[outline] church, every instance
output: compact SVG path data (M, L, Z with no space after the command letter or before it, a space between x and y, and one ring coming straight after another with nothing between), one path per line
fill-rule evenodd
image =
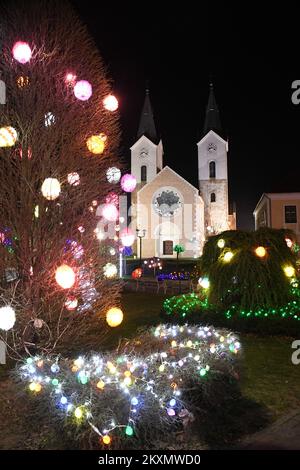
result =
M204 128L201 140L197 143L198 159L198 174L199 188L195 187L168 166L163 165L163 145L158 136L155 124L148 89L146 94L138 129L137 140L131 148L131 173L135 176L137 183L136 189L131 195L131 205L132 227L140 238L140 244L137 240L134 250L138 257L148 258L152 257L167 258L176 257L175 246L180 245L185 249L180 258L198 258L202 253L203 245L208 236L217 234L225 230L236 229L236 213L229 214L227 157L228 147L228 142L223 138L219 112L216 102L213 86L211 83L205 119Z

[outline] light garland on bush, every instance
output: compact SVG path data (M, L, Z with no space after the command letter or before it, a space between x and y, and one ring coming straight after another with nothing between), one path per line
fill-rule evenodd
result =
M155 433L165 432L181 424L190 413L185 402L185 388L190 389L191 382L199 386L199 393L204 382L212 370L221 370L226 374L232 374L233 358L239 351L241 347L237 337L227 330L218 330L210 327L167 325L160 325L145 332L131 343L131 348L135 344L144 349L146 345L150 346L148 355L142 356L131 352L127 354L94 355L89 357L81 356L74 361L48 357L30 357L18 370L21 380L27 383L28 389L35 394L42 392L48 393L62 421L67 417L67 423L79 426L88 424L99 437L99 444L104 447L113 444L115 434L124 439L133 437L140 438L136 433L137 426L140 433L149 418Z

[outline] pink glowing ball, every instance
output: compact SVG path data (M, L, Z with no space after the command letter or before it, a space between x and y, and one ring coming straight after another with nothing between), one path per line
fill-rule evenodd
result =
M135 176L131 174L125 174L121 179L121 185L122 189L126 192L132 192L135 190L137 182Z
M119 213L117 208L114 204L110 203L104 205L102 211L102 215L107 221L114 222L117 220Z
M13 56L15 60L22 64L24 64L30 61L32 54L32 52L30 46L25 42L19 41L14 44L12 51Z
M82 101L86 101L87 100L91 97L92 93L92 87L90 83L88 81L84 80L81 80L77 82L74 87L74 93L76 98Z
M133 244L135 240L135 236L131 229L130 228L126 228L122 230L120 234L120 238L121 242L124 247L129 247Z

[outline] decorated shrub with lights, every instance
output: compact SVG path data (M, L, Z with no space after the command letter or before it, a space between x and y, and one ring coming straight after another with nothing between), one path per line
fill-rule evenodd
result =
M246 319L250 329L261 331L262 320L269 323L273 319L274 331L285 332L286 326L282 326L286 319L290 319L289 331L293 332L300 328L300 294L297 267L297 260L298 246L295 240L295 235L289 231L264 228L254 232L238 231L228 231L209 238L204 247L204 251L197 268L199 275L197 293L184 296L173 297L165 301L163 306L164 314L176 321L183 321L188 319L194 322L211 321L215 324L223 324L225 319L230 326L237 325L241 326Z
M117 352L84 356L71 360L53 356L39 356L29 357L17 370L17 378L36 401L35 408L39 406L44 410L46 400L50 418L57 425L64 424L73 440L80 440L82 444L102 449L133 448L163 448L167 445L174 444L175 432L188 433L194 420L200 428L206 417L206 408L219 406L228 399L225 383L234 383L238 373L241 345L237 336L228 330L197 326L191 327L186 325L178 326L160 325L154 328L142 330L138 336L120 345ZM115 311L110 316L114 321L119 312ZM222 390L221 398L217 390Z
M292 249L288 247L285 239L287 235L285 231L265 228L254 232L238 231L228 231L214 237L210 237L204 247L203 255L200 260L200 270L208 279L210 284L207 292L209 303L214 305L218 308L234 310L233 307L237 308L241 313L258 315L269 309L279 308L291 300L293 283L296 279L296 257Z

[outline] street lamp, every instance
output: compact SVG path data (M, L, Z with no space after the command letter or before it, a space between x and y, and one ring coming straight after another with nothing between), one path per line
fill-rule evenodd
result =
M142 230L137 228L136 231L137 236L139 239L140 240L139 245L140 262L140 266L142 269L142 239L145 237L146 231L145 229Z

